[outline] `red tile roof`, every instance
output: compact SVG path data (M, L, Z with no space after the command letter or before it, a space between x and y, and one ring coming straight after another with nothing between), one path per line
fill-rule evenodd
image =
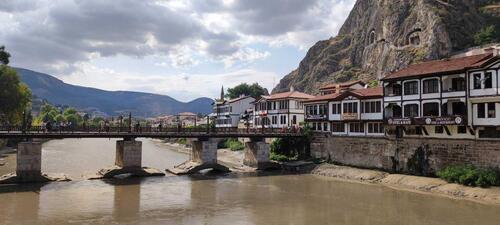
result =
M363 86L366 84L360 80L355 80L353 81L346 82L342 83L339 83L329 84L322 87L319 89L327 89L341 87L341 88L345 87L349 87L358 83L359 83Z
M352 90L350 92L354 93L362 97L383 97L383 88L381 87L377 87L375 88L358 89Z
M269 96L264 96L262 97L268 100L274 100L279 99L290 98L307 99L314 98L314 96L304 93L296 91L291 91L293 92L286 92L273 94Z
M340 93L335 93L321 96L317 96L314 98L303 101L306 103L317 102L333 100L340 100L350 95L354 95L360 99L383 97L383 88L381 87L376 87L378 88L373 88L359 89L351 90Z
M419 63L410 65L407 67L390 74L383 78L382 80L386 80L402 78L435 74L456 72L460 72L470 68L473 68L483 64L485 62L492 58L493 54L489 53L483 54L470 56L458 58L453 58L440 60L436 60Z
M241 100L252 97L250 96L242 96L240 97L228 100L229 103L231 103Z

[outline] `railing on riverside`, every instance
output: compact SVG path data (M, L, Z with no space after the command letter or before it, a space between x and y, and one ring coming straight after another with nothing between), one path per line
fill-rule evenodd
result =
M131 126L133 127L125 126L58 126L54 127L36 126L27 127L19 126L0 126L0 133L12 133L35 134L79 134L77 133L86 134L139 134L201 134L258 134L269 135L276 134L285 135L287 134L296 136L300 135L300 130L289 128L216 128L198 127L162 127L140 126Z

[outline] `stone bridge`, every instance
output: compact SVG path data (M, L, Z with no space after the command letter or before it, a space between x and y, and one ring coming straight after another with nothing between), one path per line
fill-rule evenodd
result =
M134 139L139 138L189 138L193 144L189 160L167 171L176 174L190 174L206 169L212 169L220 171L229 171L228 167L218 164L217 157L217 143L223 138L245 138L244 164L258 169L265 169L272 165L269 159L269 144L265 143L265 138L277 138L281 137L302 138L302 134L296 131L279 129L262 129L192 128L157 128L145 127L132 129L128 127L108 128L88 128L48 130L40 128L18 129L12 127L0 128L0 139L7 138L16 138L26 140L18 144L16 174L2 179L0 183L34 182L47 181L51 179L42 175L41 166L41 157L42 143L33 140L42 139L83 138L122 138L116 142L116 154L114 167L98 171L102 178L107 178L122 174L131 174L137 176L163 175L163 173L142 166L142 142Z

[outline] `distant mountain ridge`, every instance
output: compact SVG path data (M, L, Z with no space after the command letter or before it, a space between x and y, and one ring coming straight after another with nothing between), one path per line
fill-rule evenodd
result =
M182 112L189 112L205 114L210 113L213 100L208 98L200 98L185 103L168 96L148 93L125 91L107 91L99 89L68 84L50 75L22 68L15 68L17 71L22 81L28 85L34 95L41 99L45 99L53 104L66 105L82 110L95 110L100 111L110 116L114 116L131 112L133 116L148 117L152 117L167 114L176 114Z

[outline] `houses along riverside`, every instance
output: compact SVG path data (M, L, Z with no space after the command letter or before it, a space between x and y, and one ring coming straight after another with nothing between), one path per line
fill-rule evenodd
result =
M470 164L478 166L500 169L500 57L494 53L482 54L430 61L410 65L392 73L381 79L378 87L370 87L361 81L355 81L337 84L329 84L319 88L319 96L313 96L293 90L261 97L255 100L244 98L225 101L221 106L226 107L232 103L245 101L245 105L238 110L230 110L234 117L229 118L224 111L217 120L226 118L230 123L224 122L218 126L238 126L236 122L243 112L253 112L253 127L289 128L307 123L316 133L311 146L311 156L319 158L324 158L334 162L355 166L419 174L433 174L439 169L452 164Z

